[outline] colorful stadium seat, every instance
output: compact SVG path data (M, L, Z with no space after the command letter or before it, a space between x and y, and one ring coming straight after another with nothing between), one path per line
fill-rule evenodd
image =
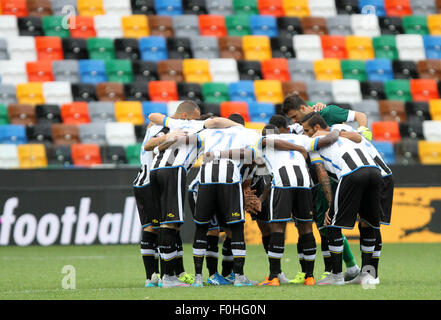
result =
M1 11L3 15L12 15L18 17L23 17L28 15L28 10L26 0L3 0L0 2L1 4Z
M10 60L16 60L33 61L37 60L37 54L36 39L41 37L23 36L21 37L17 37L9 38L5 41L7 41L8 51L8 55ZM42 60L39 56L38 59Z
M136 143L136 137L133 123L113 122L109 122L105 124L106 140L108 145L118 145L127 146Z
M64 81L72 83L76 83L80 82L79 69L79 65L77 60L53 60L52 63L52 70L53 76L55 81Z
M17 168L19 167L18 156L17 145L13 144L0 144L0 168L5 169L10 169Z
M34 105L26 104L10 103L7 110L7 115L9 119L9 123L18 125L31 126L37 123Z
M249 102L248 105L249 113L251 122L257 122L268 123L270 119L275 113L275 108L273 104L269 103L253 102Z
M325 18L323 17L312 17L306 16L308 17L302 17L301 19L301 23L302 29L304 34L308 34L312 35L314 34L319 36L328 34L327 26L327 22Z
M61 60L64 58L61 38L58 37L40 36L35 38L35 43L37 54L37 60Z
M393 143L386 141L373 141L372 143L377 150L379 152L386 163L386 164L391 165L395 164L395 156L394 147Z
M35 106L35 111L38 123L46 123L51 124L56 123L60 123L62 122L60 109L58 105L42 104L40 104Z
M232 114L238 113L239 114L244 118L245 122L251 121L250 120L248 105L246 102L238 101L233 101L231 102L222 102L220 105L220 112L221 116L227 118Z
M52 62L48 60L44 60L42 61L32 61L26 62L26 68L28 77L28 81L33 82L37 82L54 81L54 76L52 70Z
M85 102L74 102L70 103L66 103L61 105L61 117L64 124L76 124L89 123L90 121L89 113L88 108L88 104Z
M47 167L48 162L47 159L46 152L44 144L23 144L17 146L17 150L19 163L19 167L23 169L42 168Z
M116 122L115 115L115 109L114 104L113 102L97 101L93 101L88 103L89 113L89 117L92 123Z
M427 36L423 36L426 58L429 59L441 59L441 37L439 36L433 36L425 35Z
M410 60L415 61L422 60L426 59L424 46L423 39L421 35L413 34L400 34L396 36L396 41L399 59L402 60Z
M340 65L341 63L341 69L343 77L343 79L351 79L361 81L366 81L368 76L367 75L367 63L369 60L366 63L362 60L341 60Z
M112 102L125 100L125 96L124 87L122 83L116 82L101 82L96 85L96 91L97 97L99 101Z
M150 35L154 36L173 37L174 33L172 17L168 16L159 16L153 15L148 17L148 23L150 34Z
M99 145L95 144L84 144L76 143L71 145L71 152L72 156L73 164L77 166L85 166L87 167L95 165L101 164L102 162Z
M108 60L115 59L115 52L114 43L112 39L108 38L87 38L87 47L89 54L89 58L95 60Z
M398 53L396 45L395 36L391 35L381 35L383 36L373 37L372 42L373 40L373 45L375 52L375 57L378 58L382 58L394 60L394 59L398 59Z
M261 66L263 78L266 80L270 80L289 81L290 79L290 75L288 63L288 60L283 58L275 58L271 59L262 61Z
M241 37L237 36L228 36L224 37L220 37L218 40L219 50L219 54L220 58L231 58L237 60L242 60L244 57L242 46L242 41Z
M198 16L187 14L182 15L178 15L172 16L172 21L175 37L186 37L199 36L200 34L199 25L199 21Z
M130 165L135 165L139 166L140 164L140 159L141 149L142 145L139 143L138 144L130 145L126 147L126 155L127 163Z
M226 16L234 14L232 0L206 0L206 3L207 9L210 14L214 14L218 15L220 14Z
M103 60L79 60L79 71L81 82L87 84L96 84L100 82L107 82L107 77L105 63Z
M68 82L60 82L44 82L42 88L43 86L43 95L45 103L50 104L59 104L71 102L73 101L72 93L71 88L71 84Z
M103 0L103 7L106 14L107 15L129 15L133 12L132 11L130 0L121 0L117 1L109 0Z
M210 70L209 65L209 61L204 59L184 59L183 62L183 71L184 77L186 82L194 82L199 83L210 82L211 80Z
M148 83L149 93L151 101L164 102L170 101L174 101L178 100L177 86L175 81L151 81Z
M257 4L257 0L233 0L233 6L234 12L236 15L240 15L240 14L244 15L248 15L259 14Z
M283 102L283 94L281 84L281 82L277 80L256 80L254 83L256 100L259 102L269 102L275 104Z
M379 20L377 16L372 14L354 14L350 16L351 18L351 27L354 35L359 36L370 36L368 37L380 36L381 32L379 24Z
M27 143L27 139L25 127L24 125L6 124L2 125L0 125L0 143L5 144L22 144Z
M362 96L360 86L360 82L357 80L350 80L344 79L342 80L336 80L332 81L332 94L335 102L340 103L353 103L362 101ZM321 100L317 101L318 102Z
M374 59L374 53L372 41L371 37L359 36L351 36L346 36L346 47L348 54L348 59L361 60Z
M372 123L372 126L373 140L378 141L389 141L393 143L399 142L401 139L398 122L392 121L387 122L385 121L379 121L381 122L376 122Z
M429 15L427 18L427 22L429 31L431 35L441 35L441 14L437 14L433 15Z
M276 17L283 16L284 16L283 1L281 0L259 0L257 1L259 13L261 15L271 15Z
M269 37L265 36L250 35L242 36L242 44L244 55L246 60L255 60L259 61L271 59L272 55L271 53L271 49Z
M84 101L88 102L93 101L97 101L98 99L96 93L96 85L92 83L73 83L72 85L71 83L71 88L74 100L75 101Z
M110 15L97 15L93 17L96 33L96 37L103 38L119 38L123 37L122 20L118 17Z
M439 94L436 81L432 79L410 79L410 89L412 96L413 101L428 101L432 99L439 99Z
M43 88L42 83L36 82L29 82L27 83L17 84L16 88L17 96L17 100L19 103L28 104L34 104L32 105L44 103L43 90Z
M74 143L78 143L80 142L79 137L79 130L78 125L72 124L56 123L52 125L52 135L53 143L56 145L70 145Z
M78 16L74 17L70 17L68 22L69 26L70 33L70 37L75 38L85 38L96 37L97 35L95 28L95 22L94 17L84 16Z
M118 60L107 60L105 63L105 67L108 81L114 82L129 83L133 82L134 76L133 77L132 65L129 60L120 59Z
M385 100L380 100L379 103L379 109L382 121L390 121L403 122L403 123L407 121L407 117L405 108L405 104L403 101Z
M347 54L345 42L345 37L343 36L329 35L322 35L321 38L322 47L323 51L323 57L326 58L330 58L345 59L347 58Z
M289 94L296 94L300 96L305 100L308 100L307 87L305 82L295 81L290 81L288 82L282 82L282 88L283 96L287 96Z
M441 164L441 143L439 142L425 141L421 140L419 141L418 142L418 153L421 164L426 165Z
M164 37L158 36L152 36L148 37L143 37L139 39L139 48L142 60L149 61L156 61L165 60L168 58L166 41Z
M283 1L282 5L286 16L291 16L300 17L309 16L310 14L309 6L308 4L308 0L299 0L295 2L294 2L290 0L281 0Z
M67 28L63 25L64 17L60 16L43 16L42 19L42 27L45 36L50 36L63 38L67 38L71 36L69 28Z
M219 37L226 36L227 32L225 20L225 17L221 15L199 15L199 23L200 35L205 36L212 36Z
M211 76L211 82L223 82L228 83L236 81L239 81L239 73L237 67L237 63L235 59L209 59L209 68Z
M388 80L390 81L385 81L385 93L388 100L392 100L411 101L412 99L409 82L408 80Z
M202 84L202 94L205 102L210 103L219 103L230 100L229 92L229 88L227 84L226 83L218 82L208 82Z
M366 61L366 70L369 81L378 81L382 82L394 79L394 75L391 60L382 58L380 59L374 59Z
M249 19L250 19L250 26L251 34L254 35L260 35L270 37L277 37L278 35L278 31L276 19L274 16L268 15L251 15Z
M320 36L312 34L307 35L305 34L298 35L293 35L293 44L294 50L296 54L296 59L303 60L316 60L323 59L323 53L321 41Z
M105 13L103 5L103 0L77 0L77 6L79 14L79 15L84 16L89 16L104 15Z
M314 63L314 69L315 75L317 80L328 81L336 80L344 78L343 77L339 59L324 59L322 60L315 60Z
M249 35L251 34L250 23L250 19L248 15L232 15L230 16L226 16L225 18L225 22L227 30L228 35L231 36L240 36Z
M212 59L219 58L219 54L218 41L217 37L211 36L196 36L190 38L190 42L192 54L193 58L198 59Z
M427 17L425 16L404 16L403 19L403 28L406 34L415 34L426 35L429 33L428 28L427 21Z
M183 12L182 4L181 0L169 0L157 1L155 0L155 10L157 15L169 15L167 16L181 15Z
M411 15L412 13L412 9L410 4L410 0L384 0L386 13L389 16L402 16Z
M244 80L244 81L233 82L229 84L228 89L229 96L231 101L235 101L252 102L256 101L254 84L253 81L248 80Z
M159 61L157 65L157 69L159 77L160 80L167 81L173 81L180 82L184 81L184 76L183 71L182 60L180 59L170 59L168 60L163 60Z
M142 124L145 122L143 112L142 106L141 102L137 101L118 101L114 103L115 109L115 117L118 122L126 122L131 123L134 125L138 124Z
M149 26L147 16L143 15L128 15L130 16L125 16L121 18L121 24L124 37L131 38L137 38L146 37L150 35Z

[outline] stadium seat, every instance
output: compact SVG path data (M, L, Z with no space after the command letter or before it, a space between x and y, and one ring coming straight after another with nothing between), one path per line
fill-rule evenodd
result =
M72 102L73 100L71 89L71 86L69 82L44 82L42 87L43 89L43 95L45 103L50 104L61 104L64 102Z
M138 40L134 38L118 38L114 40L115 54L115 58L118 59L140 60L140 56L138 44Z
M3 144L22 144L27 143L27 139L25 127L24 125L14 124L3 124L5 125L0 125L0 143Z
M134 76L133 77L132 65L129 60L120 59L118 60L107 60L105 63L105 67L108 81L114 82L129 83L133 82Z
M309 99L309 101L316 102L321 102L327 104L335 99L334 98L332 92L332 83L328 81L310 81L307 85L307 91Z
M441 121L441 99L438 99L434 100L430 100L429 103L429 110L431 117L432 120Z
M62 43L64 59L80 60L81 59L89 59L89 52L88 52L86 39L76 39L70 38L68 39L62 39Z
M429 109L429 103L425 101L421 102L415 102L411 101L405 103L405 107L406 113L409 117L415 117L423 121L426 120L431 120L431 117Z
M348 54L348 59L359 60L365 60L374 58L374 53L372 41L371 37L361 36L346 36L346 47Z
M108 60L115 59L115 50L113 40L109 38L87 38L87 47L89 54L90 59L95 60Z
M441 61L437 59L432 59L428 60L422 60L418 61L417 66L417 71L420 79L428 79L441 80Z
M360 82L357 80L350 80L345 79L341 80L336 80L332 81L332 94L335 102L340 103L347 103L362 102L362 96L360 86Z
M19 168L23 169L42 168L47 167L48 162L47 160L45 146L42 144L23 144L17 146L17 151L19 163Z
M38 61L26 62L26 68L28 77L28 81L33 82L38 82L53 81L54 77L52 71L52 65L51 61L47 60L42 60L44 61Z
M242 60L238 61L238 69L240 80L258 80L263 79L261 68L261 64L260 61L253 61Z
M412 14L415 15L426 15L434 14L436 13L436 9L435 0L410 0L410 5L412 10Z
M351 26L354 36L367 36L372 37L381 35L381 32L379 24L379 20L377 16L372 14L352 14L351 17Z
M324 59L322 60L315 60L314 63L314 69L315 75L317 80L330 81L335 80L342 79L342 72L339 59Z
M441 14L437 14L433 15L429 15L427 18L427 22L429 31L431 35L441 35Z
M288 60L283 58L272 58L274 59L264 60L261 63L262 75L265 80L269 80L290 81L290 75L288 63Z
M155 15L156 13L154 4L155 0L132 0L131 3L132 13L135 14Z
M52 15L52 9L50 0L27 0L26 3L28 11L28 15L31 16L41 16Z
M302 29L304 34L309 35L319 35L319 36L328 34L327 26L327 22L325 18L323 17L312 17L306 16L308 17L302 17L301 19L301 23Z
M244 81L233 82L229 84L228 89L229 96L231 101L253 102L256 101L254 84L253 81L248 80L244 80Z
M409 165L414 165L419 163L418 154L418 141L414 139L410 138L404 138L398 143L394 143L394 147L396 158L396 164Z
M79 68L80 78L82 83L95 84L101 82L107 82L107 77L105 63L103 60L79 60Z
M394 60L398 59L398 53L396 45L395 36L391 35L385 35L377 37L373 37L372 41L375 52L375 56L378 60L378 58L383 59L381 58L387 59Z
M174 31L174 37L180 37L189 38L195 36L200 36L199 21L198 16L189 14L185 14L183 15L178 15L172 16L172 23Z
M283 94L282 89L281 82L277 80L255 80L254 83L256 100L259 102L267 102L275 104L283 102Z
M427 17L425 16L418 16L414 15L416 16L404 16L402 20L403 22L403 28L406 34L413 34L426 35L429 33L427 23Z
M29 82L27 83L17 84L16 89L17 99L18 103L29 104L34 104L32 105L44 103L43 90L43 88L42 83L36 82Z
M149 93L151 101L164 102L170 101L174 101L178 100L177 86L175 81L151 81L148 83Z
M88 108L88 103L84 102L74 102L70 103L66 103L62 104L60 108L61 112L61 117L64 124L75 124L89 123L90 121L89 113Z
M97 101L98 99L96 93L96 85L91 83L72 83L71 85L71 89L74 101L84 101L88 102L93 101Z
M288 63L292 81L314 81L315 79L315 75L313 61L309 60L292 59L288 59Z
M377 121L381 121L381 116L379 110L379 102L375 100L364 100L360 102L355 102L351 104L354 110L365 113L367 115L368 121L368 127L372 129L372 123Z
M410 79L410 89L412 96L413 101L428 101L432 99L439 99L439 94L436 80L430 79Z
M296 59L303 60L318 60L323 59L323 54L321 41L320 36L311 34L307 35L302 34L300 35L293 35L293 45L296 56Z
M378 121L380 122L376 122L372 123L372 126L373 140L378 141L389 141L393 143L398 143L401 139L398 122L392 121L387 122L385 121Z
M143 61L135 60L137 61L133 61L132 69L134 74L134 80L143 82L154 81L159 80L159 77L157 69L157 63L152 61Z
M285 14L285 16L302 17L311 15L310 14L308 0L300 0L293 2L295 1L287 0L283 0L282 3Z
M94 24L94 17L82 16L78 16L74 17L70 17L69 20L69 25L70 37L75 38L85 38L96 37L97 35ZM68 38L68 35L64 36Z
M80 82L78 60L53 60L52 63L52 71L55 81L64 81L74 83Z
M237 63L235 59L209 59L209 68L211 76L211 81L216 82L223 82L228 83L232 82L239 81L239 73L237 67Z
M122 19L111 15L97 15L93 17L96 33L96 37L103 38L123 38Z
M183 69L182 64L182 60L180 59L170 59L168 60L163 60L158 62L157 66L157 70L159 77L160 80L167 81L173 81L180 82L184 81Z
M265 36L250 35L242 36L242 44L245 60L255 60L259 61L271 59L272 55L269 37Z
M205 0L208 13L211 14L228 16L234 14L232 0Z
M0 104L4 105L8 105L8 104L17 102L15 85L11 84L1 84L0 82Z
M167 42L168 56L169 59L188 59L192 57L193 56L190 39L188 38L167 38Z
M26 17L21 17L17 19L17 24L20 36L43 36L44 34L42 26L42 22L41 17L35 16L28 16Z
M58 123L62 122L60 109L58 105L42 104L40 104L35 106L35 111L38 123L50 123L48 124Z
M52 125L52 135L53 143L56 145L70 145L74 143L78 143L80 142L79 137L79 129L77 125L73 124L56 123Z
M329 35L325 35L321 36L321 41L323 52L323 57L326 58L330 58L345 59L347 58L347 54L345 42L345 37L343 36Z
M11 60L0 60L0 70L1 82L4 83L17 84L27 82L28 80L25 61L21 60L14 60L12 63Z
M144 119L142 107L141 102L137 101L118 101L114 103L115 109L115 117L117 122L126 122L134 124L132 125L140 124L144 124Z
M43 16L42 19L42 26L44 33L45 36L50 36L63 38L67 38L71 36L70 33L70 28L65 28L63 25L64 17L60 16Z
M335 3L337 14L343 14L348 15L353 14L360 13L359 5L358 0L336 0Z
M142 104L143 111L144 117L147 124L149 122L148 117L149 114L154 113L161 113L165 115L167 114L167 104L162 102L157 102L143 101Z
M182 4L181 0L169 0L157 1L155 0L155 10L157 15L169 15L167 16L181 15L183 12Z
M328 34L331 35L344 36L351 35L353 34L351 25L350 16L351 15L342 14L344 15L338 15L334 17L328 17L327 20L327 26Z
M423 141L419 140L421 141L418 141L418 151L419 157L421 164L426 165L441 164L441 142Z
M37 60L62 60L64 57L62 43L61 38L57 37L40 36L35 38L35 43L37 54Z
M204 14L198 16L199 22L199 30L201 36L210 36L221 37L227 35L227 30L225 21L225 17L221 15L208 15Z
M379 103L379 109L382 121L388 121L403 122L403 123L407 121L407 118L404 101L384 100L380 100Z
M129 15L133 12L132 11L130 0L121 0L117 1L111 0L103 0L103 8L107 16L108 15L116 15L114 16L121 15Z
M366 81L367 79L367 73L366 69L367 69L365 62L362 60L341 60L340 65L341 63L341 70L343 78L344 79L351 79L361 81Z
M227 118L232 114L238 113L238 114L242 115L245 121L246 122L250 121L250 117L249 112L248 105L246 102L240 101L233 101L231 102L222 102L220 105L220 113L221 117L223 117Z
M122 84L118 82L99 82L101 83L97 83L96 88L97 97L99 101L108 101L112 102L125 100L124 88L123 84Z
M16 60L33 61L37 60L37 52L35 39L40 37L24 36L19 37L7 38L8 54L10 60ZM38 59L41 60L43 59Z
M84 144L76 143L71 145L71 149L73 164L76 166L83 166L88 167L101 164L102 162L99 145L95 144Z
M287 96L289 94L296 94L300 96L305 100L308 100L307 89L306 83L305 82L295 81L291 81L287 82L282 82L282 88L283 96Z
M283 16L277 18L277 25L279 32L279 36L283 38L288 38L286 39L292 40L292 37L297 34L302 34L303 32L301 24L301 20L297 17Z
M394 74L392 66L391 60L383 58L378 59L366 60L366 69L368 80L371 81L382 82L394 79Z
M385 86L385 93L388 100L390 100L411 101L412 99L409 82L408 80L390 80L384 82Z
M46 148L52 144L52 131L51 124L47 123L38 123L36 124L31 126L27 126L26 129L26 133L28 141L28 143L41 143L45 144Z
M250 117L250 121L255 122L259 122L268 123L270 119L275 113L275 109L273 104L269 103L250 102L248 105L249 113Z
M10 125L11 124L28 126L27 125L33 126L32 125L36 124L36 118L35 109L33 105L27 104L22 104L12 103L8 105L8 116Z
M201 104L201 114L206 114L210 113L216 116L220 116L220 103L209 103L205 102Z
M417 67L415 62L410 60L409 61L401 60L394 60L392 63L392 67L394 74L395 79L410 79L417 78L418 76L417 71Z
M389 16L402 16L411 15L412 13L412 9L410 4L410 0L384 0L385 7L386 13Z
M196 36L190 38L191 50L193 54L193 59L212 59L219 58L218 38L212 36Z
M103 0L77 0L77 5L78 11L80 16L89 16L104 15L105 13L103 5Z
M399 123L400 133L401 137L403 138L420 139L424 139L423 130L423 122L420 118L410 116L409 118L408 116L407 122L405 122Z
M252 36L253 35L260 35L270 37L277 37L278 35L278 31L276 19L274 16L268 15L251 15L249 19L250 23L250 28Z
M148 88L146 82L134 82L132 83L124 84L124 90L125 100L128 101L140 101L149 100Z
M282 0L258 0L257 3L260 16L261 15L271 15L277 17L286 15L284 13L283 4Z
M51 0L51 7L53 15L63 16L67 13L65 12L67 11L71 13L72 14L78 15L78 9L77 0ZM67 8L70 10L65 10Z
M185 14L189 14L200 15L207 14L207 8L206 1L204 0L190 0L188 1L184 1L183 4L183 11Z
M424 46L423 43L423 38L421 35L411 34L400 34L396 36L396 41L399 58L401 60L410 60L415 61L422 60L426 59Z
M121 24L122 28L123 36L127 38L137 38L146 37L150 35L149 26L147 16L143 15L130 15L128 16L123 16L121 19Z
M115 109L114 104L113 102L94 101L90 102L89 102L88 106L89 110L89 116L92 123L116 122L115 115Z
M191 100L195 102L199 105L203 101L201 85L197 83L193 83L183 82L177 84L178 96L180 101L185 100Z
M17 145L13 144L0 144L0 168L3 169L12 169L17 168L19 167L18 156Z
M105 127L105 123L101 122L97 122L93 123L83 124L79 125L79 136L81 143L86 144L95 144L102 145L106 144Z
M428 59L441 59L441 37L437 36L423 36L424 45L426 57Z
M386 15L384 0L359 0L359 7L362 13L371 13L381 17ZM363 11L363 8L365 8L365 11Z
M100 149L102 157L103 164L115 164L113 165L125 164L127 163L126 152L125 147L121 146L105 146L105 145L100 147Z
M233 5L234 13L237 15L250 15L259 14L259 13L257 5L257 0L233 0Z
M184 77L186 82L193 82L198 83L211 82L211 77L210 72L209 61L204 59L184 59L183 62L183 71Z
M154 36L173 37L174 37L174 33L172 17L168 16L159 16L153 15L148 17L148 23L150 35Z
M126 149L126 155L127 163L130 165L140 165L140 158L142 145L141 143L137 143L137 144L127 146Z
M295 54L293 48L293 43L291 39L290 38L280 37L275 37L270 39L271 48L272 52L272 57L275 58L281 58L290 59L295 57Z
M222 82L208 82L202 84L202 93L204 102L211 103L219 103L230 100L229 93L229 88L227 84Z
M251 34L250 23L250 19L248 15L232 15L230 16L226 16L225 18L225 22L227 30L228 35L231 36L240 36L249 35Z
M19 32L17 20L17 17L12 15L0 15L0 33L3 37L7 38L8 37L17 37L19 36Z
M221 37L218 39L219 53L220 58L222 58L226 59L231 58L237 60L241 60L245 57L244 56L242 48L242 41L241 37L237 36L228 36L224 37Z
M114 122L109 122L105 124L106 140L108 145L119 145L126 146L131 145L136 143L136 138L134 129L134 125L132 123Z
M168 58L166 41L164 37L158 36L151 36L149 37L144 37L140 38L139 43L139 48L142 60L149 61L156 61L165 60Z
M337 13L336 5L334 0L309 0L308 3L309 8L311 17L312 16L319 16L326 17L335 16Z
M389 16L385 17L379 17L379 22L380 28L382 35L395 35L404 33L404 31L402 23L402 18L400 17L392 17Z
M426 141L436 141L441 142L441 121L427 120L426 119L423 123L423 131L424 137Z
M1 11L3 15L13 15L17 17L21 17L29 15L28 14L28 12L26 0L9 0L7 1L1 1Z
M394 147L393 143L386 141L373 141L372 143L373 145L381 155L386 164L391 165L395 164L395 156Z

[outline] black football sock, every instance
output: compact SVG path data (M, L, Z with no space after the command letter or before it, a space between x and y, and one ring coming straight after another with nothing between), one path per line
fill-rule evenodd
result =
M271 237L271 235L266 235L268 236L262 236L262 243L265 251L268 255L268 249Z
M235 274L242 275L244 274L244 269L243 271L245 261L246 253L246 246L244 238L244 224L240 222L229 225L232 233L231 248L233 255L233 271Z
M375 270L375 278L378 277L378 267L381 254L382 246L382 239L380 229L374 229L375 231L376 240L375 245L374 251L372 255L371 265L373 265Z
M301 236L302 240L301 240L303 252L305 273L305 278L309 277L313 277L314 266L316 254L316 244L314 236L312 232L308 233Z
M183 256L184 252L183 249L182 240L180 236L180 231L178 230L176 230L176 234L177 254L175 264L175 275L179 276L181 273L185 272L183 261Z
M164 272L163 270L164 275L170 276L174 276L175 264L175 259L177 255L176 244L176 232L174 229L166 228L161 228L159 236L159 243L158 243L161 254L163 260Z
M303 254L303 250L301 241L301 237L299 235L297 246L298 257L301 268L301 272L305 273L304 260Z
M208 242L206 254L206 262L210 277L211 276L218 272L218 253L219 249L218 247L219 237L211 235L207 236L207 242Z
M332 266L332 273L337 274L342 272L342 261L343 243L343 239L341 229L333 227L328 227L328 236L329 250L331 254L333 268Z
M155 256L155 260L154 264L155 268L155 273L159 274L160 272L160 254L158 248L159 247L156 247Z
M146 275L146 279L151 279L151 276L156 272L156 268L155 263L156 263L155 256L157 245L157 240L158 236L155 233L147 231L142 231L141 248L141 253L145 269Z
M233 269L233 254L231 248L231 238L226 237L223 244L222 251L222 257L223 255L222 264L222 276L226 277L227 276L232 273Z
M325 272L331 272L332 270L332 261L330 251L329 253L328 241L327 237L321 233L320 232L321 242L321 249L323 257L325 268Z
M376 239L375 236L375 232L372 227L368 226L369 227L359 227L360 235L360 245L362 261L362 270L369 272L372 272L374 267L370 266L372 259L372 255L374 251Z
M195 272L197 274L202 274L203 263L207 248L207 238L208 224L196 224L196 228L193 245L193 257Z
M281 260L283 256L284 250L285 234L280 232L273 232L271 236L268 249L268 256L270 268L270 274L268 279L271 280L277 277L280 272L281 268Z

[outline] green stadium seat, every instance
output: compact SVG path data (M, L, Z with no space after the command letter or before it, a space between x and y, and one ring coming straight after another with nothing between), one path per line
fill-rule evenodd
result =
M429 34L429 32L427 22L427 17L425 16L419 16L414 15L410 16L404 16L402 19L403 24L403 28L406 34L414 34L425 35Z
M401 79L397 80L392 80L386 81L384 85L385 87L385 91L387 99L391 100L412 101L412 97L410 89L410 85L409 80Z
M393 35L382 35L384 36L373 37L373 44L376 58L385 58L393 60L398 59L398 53L396 45L395 36Z
M361 60L341 60L341 68L343 76L343 79L352 79L360 81L367 81L367 75L366 71L365 62Z
M240 14L247 15L259 15L259 13L256 0L233 0L233 8L236 15Z
M235 15L231 16L227 16L225 17L227 32L229 36L240 36L249 35L251 34L249 16L245 15Z
M0 125L9 124L8 111L8 107L4 104L0 104Z
M115 59L115 52L113 40L109 38L87 38L87 48L89 52L89 59L94 60L110 60Z
M63 25L64 16L43 16L42 19L42 27L45 36L54 36L62 38L66 38L70 37L70 32L68 28L64 28Z
M107 60L105 65L107 77L109 82L114 82L129 83L133 82L134 78L131 61L129 60L124 60L121 59L117 60Z
M128 164L135 165L140 165L140 157L142 144L140 143L136 144L127 146L126 151L126 156Z
M208 82L202 84L202 94L205 102L210 103L220 103L224 101L228 101L229 99L229 94L228 85L225 83Z

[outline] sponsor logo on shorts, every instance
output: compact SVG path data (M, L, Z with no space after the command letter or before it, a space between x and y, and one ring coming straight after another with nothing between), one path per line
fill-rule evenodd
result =
M157 223L160 222L156 219L153 219L152 221L153 223Z
M172 218L176 217L175 216L173 213L169 213L168 212L167 217Z
M240 214L237 212L235 212L231 214L233 215L231 216L236 217L240 217Z

